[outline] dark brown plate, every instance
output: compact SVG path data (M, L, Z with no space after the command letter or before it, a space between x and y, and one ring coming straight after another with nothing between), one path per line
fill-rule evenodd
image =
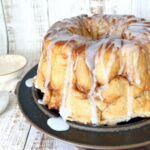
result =
M18 100L19 105L22 111L25 116L33 125L47 134L53 137L76 145L82 147L96 149L121 149L137 147L145 145L150 144L150 119L144 119L138 118L134 119L127 123L122 123L115 126L109 127L111 126L103 126L97 127L88 125L88 126L83 125L75 122L67 122L70 124L70 128L68 131L58 132L53 130L47 126L47 122L48 118L54 116L58 116L58 113L55 111L51 111L46 108L46 106L39 105L36 101L36 99L40 98L40 92L33 88L28 88L25 86L25 82L27 79L32 77L36 75L37 67L36 65L35 67L30 70L25 76L22 80L17 90Z

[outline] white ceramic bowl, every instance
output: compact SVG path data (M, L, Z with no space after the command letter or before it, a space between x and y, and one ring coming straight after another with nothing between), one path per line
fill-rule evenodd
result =
M23 56L19 55L2 55L4 56L0 56L0 83L4 83L5 81L9 81L16 78L20 77L23 71L23 70L27 63L27 59Z

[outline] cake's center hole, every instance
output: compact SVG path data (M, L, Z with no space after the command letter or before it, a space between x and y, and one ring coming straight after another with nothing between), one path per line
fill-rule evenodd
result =
M86 21L80 20L80 26L77 26L69 28L69 30L72 34L76 34L82 36L86 38L90 38L92 40L98 40L103 38L107 38L113 36L114 38L114 33L117 34L117 33L113 31L116 29L110 29L109 25L108 24L105 20L101 18L102 19L95 20L97 19L90 20L90 19ZM110 34L111 33L113 34Z

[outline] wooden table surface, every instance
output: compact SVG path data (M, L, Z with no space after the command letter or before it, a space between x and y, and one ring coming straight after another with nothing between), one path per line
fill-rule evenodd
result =
M56 140L46 135L32 126L30 124L25 118L21 112L17 103L17 99L15 94L11 93L10 94L10 102L8 107L4 113L0 115L0 150L82 150L72 145L70 143L70 145L58 140ZM136 150L150 150L150 146L146 146L148 147L137 148Z
M58 140L55 140L39 131L32 126L30 124L24 117L21 112L17 103L17 99L15 94L11 93L10 96L10 102L8 107L5 112L1 115L0 116L0 150L78 150L75 146L67 144L64 143Z

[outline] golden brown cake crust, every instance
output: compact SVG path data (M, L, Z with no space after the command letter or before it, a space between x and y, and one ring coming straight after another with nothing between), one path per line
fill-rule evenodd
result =
M38 68L37 75L34 85L44 93L43 101L48 107L50 109L54 108L58 110L60 114L64 119L80 122L85 124L89 123L98 125L103 124L114 124L123 121L127 121L135 117L150 117L150 22L149 22L142 18L136 18L135 16L121 15L116 16L108 15L95 15L91 17L86 15L83 15L68 19L65 19L54 24L49 30L44 39L43 45L43 49Z

